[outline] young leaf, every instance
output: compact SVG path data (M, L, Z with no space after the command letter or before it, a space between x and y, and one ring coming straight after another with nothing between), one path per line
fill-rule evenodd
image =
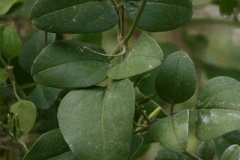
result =
M158 32L171 30L175 29L179 27L191 19L192 15L192 1L188 0L175 1L173 0L148 0L143 12L139 22L138 26L143 29L152 32ZM137 14L141 4L141 1L126 1L125 5L125 9L127 13L131 20L134 20Z
M177 152L184 152L187 146L188 135L189 127L189 112L188 110L184 110L182 111L181 111L176 114L169 117L160 119L150 127L150 134L155 141L158 142L164 147L172 151Z
M118 21L118 17L116 12L114 8L105 1L79 0L72 1L66 0L58 1L60 0L37 0L32 9L31 14L31 19L33 24L38 28L45 31L57 33L82 33L99 32L104 31L110 29L116 25Z
M33 145L28 153L24 156L23 160L48 160L52 158L55 160L60 160L59 155L63 156L62 154L66 153L72 155L73 157L73 154L71 153L67 143L65 142L61 133L59 129L55 129L44 134L38 138L38 139ZM58 157L59 158L54 158L54 157ZM69 160L68 157L67 159ZM76 160L76 158L74 159Z
M196 135L199 139L207 141L211 140L228 132L235 130L240 129L239 125L240 115L240 83L236 80L232 78L226 77L217 77L208 81L205 85L200 92L197 105L196 118Z
M239 160L240 158L240 146L238 145L232 145L226 149L223 154L221 158L221 160Z
M201 143L199 147L199 157L203 159L204 160L213 160L215 153L215 145L213 141L205 141Z
M8 74L6 70L1 68L0 69L0 84L5 83L8 78Z
M37 32L32 35L32 36L27 42L24 46L19 56L19 63L22 68L28 73L31 73L31 69L33 62L39 53L44 49L45 45L45 32L41 31L37 31ZM48 33L48 40L47 38L48 44L54 42L56 36L54 35L56 34Z
M106 90L102 89L82 90L70 91L63 99L59 107L58 114L58 118L60 129L71 150L76 156L82 160L97 160L95 159L104 160L122 160L128 159L130 150L132 134L132 125L134 113L134 105L135 101L133 85L129 80L126 79L121 81L113 82L108 86Z
M172 151L164 148L160 150L159 150L155 158L155 160L191 160L188 158L189 157L181 153L175 152Z
M111 67L108 61L107 57L102 56L97 53L105 54L105 51L99 46L92 44L83 43L75 41L58 41L51 44L42 51L37 57L33 64L32 69L32 74L35 81L43 85L49 86L57 88L71 88L88 87L97 84L106 78L107 70Z
M143 33L140 37L135 45L132 50L128 53L128 57L122 63L118 64L108 71L108 77L112 78L113 79L122 79L130 77L146 72L155 68L160 65L163 58L163 54L161 49L157 42L152 38L146 34Z
M10 23L8 24L1 24L0 27L0 53L7 58L13 58L17 56L20 52L22 46L20 38L15 28L14 24Z
M48 87L39 85L40 86L38 86L31 92L29 96L29 100L30 100L35 104L37 108L43 109L47 109L48 108L54 103L57 98L59 94L62 90L60 89Z
M159 72L157 76L155 84L157 93L163 100L171 104L175 104L183 102L187 100L194 94L196 86L196 71L193 63L189 56L186 53L179 51L168 56L161 66L160 67Z
M19 126L21 131L25 133L29 132L33 127L34 126L37 115L36 107L35 106L32 102L25 100L21 100L11 106L10 108L10 112L17 114L19 118Z

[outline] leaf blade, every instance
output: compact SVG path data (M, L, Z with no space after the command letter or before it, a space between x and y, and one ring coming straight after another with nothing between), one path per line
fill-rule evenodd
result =
M79 1L81 0L73 1L67 1L65 0L60 2L56 0L52 0L48 1L44 0L38 0L34 5L31 14L31 18L34 25L41 29L49 32L62 33L82 33L99 32L107 30L111 28L117 24L117 16L116 12L111 5L106 2L100 1L93 1L89 0Z
M22 132L26 133L30 131L33 127L35 123L37 115L37 111L35 106L32 102L25 100L20 100L14 104L10 107L10 112L11 112L18 115L19 119L19 127Z
M99 46L92 44L83 43L75 41L58 41L51 44L42 51L38 56L34 62L32 67L32 71L33 79L41 84L57 88L73 88L88 87L99 83L106 78L107 71L111 66L108 61L106 57L99 55L95 52L99 52L105 55L105 51Z
M39 137L35 143L33 145L28 153L24 156L23 160L47 160L61 154L69 151L69 148L67 144L64 140L62 135L59 129L55 129L46 133Z
M183 0L180 2L171 0L171 1L162 0L158 0L156 1L148 1L145 7L141 17L139 21L138 26L143 29L152 32L159 32L171 30L175 29L179 27L191 19L192 15L192 2L188 0ZM125 3L125 9L127 13L131 20L135 19L141 4L141 2L135 1L129 1Z
M160 47L155 40L146 34L142 34L133 48L130 52L127 58L120 64L118 64L108 71L108 77L112 78L113 79L122 79L130 77L146 72L155 68L160 65L163 58L163 54L161 49Z
M181 152L185 151L187 144L188 135L189 111L187 110L183 110L174 115L170 117L160 119L150 127L150 134L155 141L160 143L160 144L166 148L175 152Z
M129 155L132 135L132 125L134 110L134 92L132 84L129 80L123 80L118 82L113 82L106 90L100 89L87 90L71 91L63 100L60 105L58 113L58 117L60 128L67 143L69 144L70 148L79 158L89 160L96 159L127 159ZM79 99L81 99L81 103L79 103ZM123 114L125 118L122 119Z

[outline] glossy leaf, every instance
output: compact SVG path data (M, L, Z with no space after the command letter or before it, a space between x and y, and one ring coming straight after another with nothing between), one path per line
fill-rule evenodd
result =
M59 33L80 33L99 32L107 30L115 26L118 21L118 17L116 12L113 7L106 2L102 1L82 0L71 1L67 0L57 1L59 0L37 0L32 9L31 14L31 19L33 24L38 28L45 31Z
M53 158L56 157L61 157L58 155L65 154L63 153L71 154L71 152L69 153L70 150L67 143L65 142L61 133L59 129L55 129L46 133L39 137L35 143L33 145L28 153L24 156L23 160L50 160L48 159L60 160L60 158Z
M8 74L6 70L2 68L0 68L0 84L5 83L8 78Z
M7 13L15 3L21 2L21 0L0 0L0 15L3 15Z
M157 42L152 38L146 34L143 33L140 37L131 51L129 52L127 57L122 63L118 64L111 69L110 69L107 76L113 79L122 79L130 77L146 72L155 68L160 65L163 58L163 54L161 49Z
M31 73L31 69L33 62L39 53L44 49L45 45L45 32L41 31L37 31L37 32L33 34L29 40L27 41L22 50L19 56L19 63L22 68L28 73ZM54 42L56 36L54 35L56 34L48 33L48 37L47 42L48 42L47 44Z
M202 109L196 112L196 137L202 140L208 141L220 136L228 132L235 130L240 129L239 123L240 119L240 111L237 111L225 109L212 109L208 110L206 109ZM224 127L221 126L225 125L224 126Z
M99 55L98 53L105 54L105 51L99 46L92 44L83 43L75 41L58 41L53 43L47 47L40 53L36 59L33 64L32 70L32 74L35 81L43 85L49 86L57 88L71 88L88 87L97 84L106 78L107 71L110 67L107 57Z
M205 84L201 91L200 91L197 103L197 109L203 109L201 108L208 109L214 109L212 108L221 109L227 109L236 110L240 111L240 82L232 78L228 77L217 77L210 80L206 83Z
M232 78L226 77L217 77L208 81L200 91L196 109L200 109L196 111L196 135L199 139L208 141L213 139L226 133L235 130L240 129L239 123L240 117L240 83L236 80ZM224 124L224 127L221 126Z
M37 108L44 109L46 109L50 107L50 105L52 105L55 101L62 90L60 89L50 87L42 86L40 86L42 85L38 86L31 92L29 96L29 100L30 100L35 104Z
M206 160L213 160L215 153L215 145L213 141L204 141L206 142L202 142L199 147L199 154L198 154L201 159Z
M221 160L239 160L240 158L240 146L238 145L232 145L226 149L223 154L221 158Z
M64 97L59 107L58 116L59 125L64 138L75 155L82 160L97 160L95 159L104 160L119 160L128 159L130 150L132 134L132 125L134 113L134 104L135 102L133 85L128 79L120 81L113 82L108 86L106 90L102 89L80 90L72 91Z
M25 100L20 100L14 104L10 107L10 112L17 114L19 119L19 126L21 131L25 133L29 132L33 127L35 123L37 115L36 107L35 106L32 102Z
M1 24L0 27L0 50L1 54L7 58L13 58L17 56L20 52L22 46L20 38L15 28L14 24L10 23L8 24Z
M132 139L130 152L129 156L129 160L131 160L137 152L142 145L144 140L143 137L142 137L138 135L133 135Z
M181 153L175 152L172 151L164 148L160 150L159 150L155 158L155 160L191 160L188 158L189 157Z
M148 31L154 32L158 32L171 30L175 29L179 27L191 19L192 15L192 1L190 0L183 0L179 1L171 0L149 0L151 1L147 1L147 3L145 7L139 22L138 25L141 28ZM128 15L132 21L133 20L134 20L137 14L141 4L141 1L127 1L124 5Z
M158 142L164 147L172 151L178 152L182 152L186 150L188 137L189 127L189 112L188 110L184 110L182 111L181 111L176 114L169 117L160 119L156 122L150 127L150 134L155 141Z
M184 52L178 51L168 56L160 67L156 80L155 84L157 93L163 100L171 104L175 104L183 102L191 98L195 91L197 78L196 77L196 71L193 63L189 56Z

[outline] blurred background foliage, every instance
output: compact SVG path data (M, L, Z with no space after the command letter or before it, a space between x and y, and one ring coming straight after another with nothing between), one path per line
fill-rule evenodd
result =
M180 28L172 31L157 33L148 33L158 41L163 51L164 57L178 50L187 52L194 61L198 75L198 88L194 96L186 102L177 106L175 111L187 108L193 108L196 104L196 97L199 89L206 80L216 76L230 76L240 81L240 24L239 20L240 0L192 0L194 6L194 10L192 20ZM44 47L44 32L38 31L34 27L29 19L30 10L35 0L0 0L0 24L13 21L22 40L23 47L20 55L12 60L12 64L14 67L14 73L19 87L23 90L26 98L34 102L38 109L38 113L37 122L33 130L22 138L31 146L36 139L42 134L58 127L56 115L58 105L65 92L61 90L42 86L38 86L34 83L30 74L30 67L35 57ZM117 26L109 31L101 33L81 35L59 34L48 34L49 43L55 39L73 39L102 45L106 52L111 52L117 44ZM7 118L6 116L9 111L9 107L15 100L10 84L5 83L6 72L0 70L0 121L6 122ZM0 160L20 160L23 154L18 145L10 138L0 131ZM146 139L143 145L135 156L135 159L142 160L153 160L155 157L160 147L158 144L150 144ZM142 81L139 87L142 93L148 95L156 93L154 83L158 67L148 74L149 76ZM192 130L189 138L188 147L189 151L197 154L200 143L195 137ZM142 31L137 29L129 44L130 49ZM166 110L170 110L168 105L161 102L160 97L155 97L154 100L162 105ZM194 131L194 124L190 124L190 128ZM125 25L130 28L130 22ZM232 143L229 139L228 143ZM194 120L189 121L194 123Z

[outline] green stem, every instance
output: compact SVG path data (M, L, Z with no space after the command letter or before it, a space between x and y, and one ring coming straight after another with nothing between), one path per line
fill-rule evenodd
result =
M21 100L21 99L18 94L17 92L16 85L15 77L13 73L13 66L7 66L6 69L7 70L9 74L9 78L11 82L13 90L15 97L19 100L17 101Z
M189 151L184 151L184 155L185 153L188 157L189 156L190 159L193 160L203 160L199 157L198 157L192 153L188 152Z
M6 67L7 65L7 64L3 58L0 52L0 61L2 64L2 65Z
M205 24L218 24L227 25L235 27L240 27L240 23L236 22L237 21L232 21L221 19L205 18L195 18L197 19L193 19L186 24L190 25L194 25Z
M115 0L111 0L111 2L114 6L115 9L118 10L118 5L116 1Z
M125 14L124 16L124 9L123 5L120 9L119 16L119 20L120 18L119 23L119 40L120 42L124 39L125 33L124 18Z
M127 34L126 36L121 43L119 43L115 50L111 53L111 55L115 55L119 53L121 49L122 44L123 45L126 46L126 45L130 39L133 34L138 23L142 14L144 9L147 2L147 0L142 0L142 2L139 10L135 19L134 20L133 24L131 25L130 29Z
M157 107L154 111L150 113L148 117L150 120L154 119L161 113L162 109L159 107Z
M150 120L144 111L140 109L140 112L144 119L146 120L147 124L151 124L151 121Z
M23 139L19 139L18 137L17 141L20 145L23 151L26 153L29 151L26 145L22 140Z
M28 83L21 86L20 87L21 90L23 90L36 87L38 84L33 82L34 83Z
M123 44L126 44L129 40L134 32L135 29L139 21L144 10L145 6L147 2L147 0L142 0L142 3L139 10L137 15L131 27L124 40L123 39Z

